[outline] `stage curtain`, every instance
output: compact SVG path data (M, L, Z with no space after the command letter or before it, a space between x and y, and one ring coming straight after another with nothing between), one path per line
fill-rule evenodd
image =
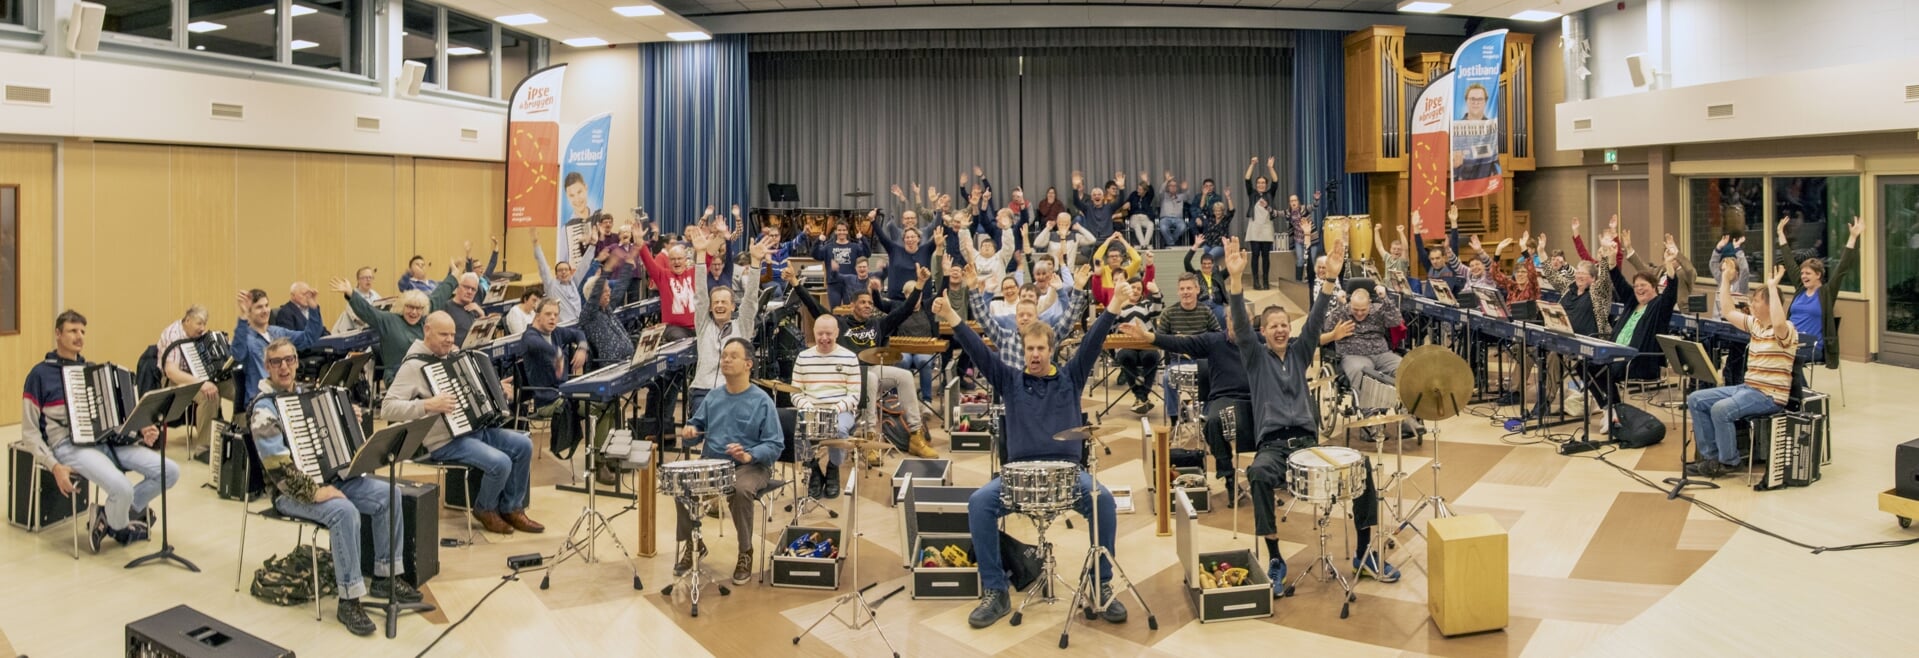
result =
M750 149L748 43L744 35L718 35L706 42L641 44L641 133L640 202L663 231L676 232L698 217L705 205L715 204L723 214L727 203L749 204Z
M1336 184L1325 207L1325 216L1367 213L1366 177L1362 174L1347 174L1345 169L1344 76L1343 34L1335 31L1302 30L1295 32L1297 43L1293 50L1291 81L1292 124L1294 145L1291 189L1300 191L1302 201L1310 203L1310 191L1325 189L1330 182Z

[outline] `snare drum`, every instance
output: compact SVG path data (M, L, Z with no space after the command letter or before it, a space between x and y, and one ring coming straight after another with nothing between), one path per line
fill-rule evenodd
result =
M1034 461L1004 464L1001 471L1001 500L1011 512L1022 513L1061 511L1072 508L1077 500L1076 489L1080 469L1075 464L1059 461Z
M1339 447L1319 447L1294 451L1288 458L1288 490L1295 497L1310 503L1325 503L1354 499L1364 492L1366 461L1362 453L1349 448Z
M838 412L833 406L815 406L801 407L796 410L796 438L804 440L810 444L816 444L822 441L838 438L837 418Z
M683 497L698 498L728 494L734 491L735 475L732 461L720 459L699 459L662 464L659 469L659 491L675 498Z
M1173 386L1181 396L1188 398L1196 398L1198 394L1198 371L1197 364L1187 363L1172 365L1167 372Z

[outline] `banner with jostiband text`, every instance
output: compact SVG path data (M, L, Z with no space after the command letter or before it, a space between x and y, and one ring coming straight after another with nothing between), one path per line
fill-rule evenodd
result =
M606 163L611 123L611 113L601 113L585 121L575 128L565 147L561 172L562 194L558 211L565 220L557 230L555 249L565 251L555 256L572 261L578 269L586 258L595 233L592 225L603 216Z
M560 136L561 96L566 65L562 64L537 71L519 83L512 96L509 108L505 157L507 169L504 207L507 228L556 227L560 193Z
M1431 82L1416 100L1411 117L1411 149L1410 158L1411 210L1420 219L1414 230L1425 239L1445 235L1445 213L1449 199L1450 169L1448 154L1451 148L1450 127L1451 123L1454 75L1448 73Z
M1507 30L1495 30L1473 36L1460 46L1453 58L1452 122L1450 126L1453 199L1458 200L1489 195L1499 190L1501 179L1499 156L1499 80L1503 67L1504 42Z

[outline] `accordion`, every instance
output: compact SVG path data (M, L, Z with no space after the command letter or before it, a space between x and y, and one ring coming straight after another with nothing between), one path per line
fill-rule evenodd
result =
M215 331L204 332L198 339L189 339L178 342L177 346L187 365L187 370L194 378L210 382L218 382L229 379L236 364L231 355L229 341L223 333Z
M449 395L455 399L455 410L443 415L451 434L456 437L503 425L511 416L511 407L500 384L501 380L487 354L477 351L460 351L438 360L429 359L422 369L433 395Z
M367 441L359 420L354 414L351 401L345 389L329 387L309 391L274 394L269 398L278 412L278 425L295 467L317 485L325 485L346 478L356 451Z
M77 445L129 445L137 441L139 437L121 435L119 430L138 403L138 392L132 372L111 363L62 366L62 377L71 427L71 441Z

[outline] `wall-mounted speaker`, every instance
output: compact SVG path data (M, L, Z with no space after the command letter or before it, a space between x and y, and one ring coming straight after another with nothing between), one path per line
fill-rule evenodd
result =
M426 71L426 66L422 63L408 60L403 62L401 75L396 79L396 84L399 94L403 97L416 97L420 94Z
M1635 88L1648 86L1651 75L1649 68L1645 65L1645 57L1643 53L1627 55L1626 60L1626 66L1630 75L1632 83Z
M75 54L93 54L98 52L104 18L105 6L91 2L79 2L74 7L67 26L66 43L68 50Z

